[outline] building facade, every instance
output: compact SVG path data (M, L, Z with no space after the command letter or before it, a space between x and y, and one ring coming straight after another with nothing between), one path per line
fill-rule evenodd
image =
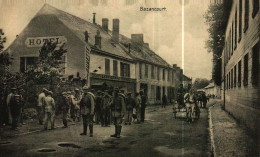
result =
M259 4L259 0L244 1L242 0L234 0L232 6L232 10L231 10L225 36L225 46L222 55L222 92L224 103L225 109L229 112L237 119L244 124L259 137L260 128L259 122L260 108L259 104L260 100L260 90L259 53L260 21Z
M126 37L120 33L120 23L119 19L113 19L112 24L112 30L108 30L109 20L103 17L101 25L97 24L95 20L96 14L93 14L93 21L92 23L70 14L55 8L47 4L45 4L19 35L15 41L6 49L14 59L10 69L13 72L25 72L28 67L36 62L39 55L39 51L45 41L58 42L60 45L65 44L64 49L67 49L67 53L63 56L64 62L63 66L65 70L62 74L64 78L71 77L79 77L87 80L88 85L97 90L118 87L132 93L144 91L148 98L148 103L161 103L164 93L170 101L175 98L176 91L182 81L182 70L176 65L171 66L153 51L149 47L149 43L144 43L143 34L132 34L130 38Z

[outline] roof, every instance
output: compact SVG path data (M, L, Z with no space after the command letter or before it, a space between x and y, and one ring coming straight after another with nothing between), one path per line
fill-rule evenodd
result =
M207 89L210 88L214 88L215 85L214 82L212 82L207 86L203 88Z
M98 29L100 31L101 39L101 47L99 50L113 54L111 55L122 57L129 60L133 60L134 59L162 66L170 67L170 65L163 59L148 47L144 46L140 47L139 45L135 45L131 46L131 50L129 54L128 49L128 44L131 43L131 39L121 34L119 36L119 43L114 43L111 38L112 38L112 32L110 29L108 32L104 31L100 25L92 23L73 15L58 9L48 4L44 4L42 8L38 12L30 22L29 24L34 20L38 18L38 22L48 19L53 20L50 22L54 22L58 19L57 23L62 23L83 43L86 44L85 39L85 31L88 31L89 34L88 45L94 48L95 40L95 36ZM37 29L37 26L28 30L26 27L19 36L23 36L24 32L29 32L33 31L32 29ZM20 44L13 42L10 46L13 44ZM24 52L29 53L29 51L27 50ZM50 31L56 31L54 30L47 30ZM34 32L37 33L37 31Z
M183 81L192 81L192 79L183 74Z

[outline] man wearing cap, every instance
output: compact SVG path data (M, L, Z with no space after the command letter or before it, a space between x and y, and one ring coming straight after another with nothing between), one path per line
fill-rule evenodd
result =
M113 117L115 128L115 134L111 135L111 137L115 137L120 138L120 134L121 132L122 126L121 126L123 118L125 114L126 110L125 102L122 96L119 96L119 92L118 88L115 88L114 93L114 94L111 105L112 119Z
M105 90L104 93L104 95L102 99L101 106L101 112L102 116L101 125L104 126L109 126L110 114L110 106L112 101L111 97L108 93L108 90Z
M69 98L66 92L64 92L62 93L62 97L61 101L62 107L61 106L62 110L63 124L64 125L63 128L67 128L68 126L68 121L70 114L70 103Z
M43 106L44 112L44 129L47 130L48 126L48 121L52 122L51 123L51 129L54 129L54 124L55 108L56 108L54 99L52 97L53 94L50 90L47 94L47 97L44 98Z
M16 130L17 129L17 125L18 123L21 110L22 106L21 96L17 94L13 95L10 99L10 108L12 119L12 130Z
M12 116L10 106L10 102L12 98L13 98L16 93L16 88L11 88L11 92L12 93L8 94L6 102L7 102L8 117L9 124L12 124Z
M127 95L126 102L126 108L125 121L125 125L129 124L130 125L131 125L133 112L133 108L135 107L135 101L132 97L132 95L130 91Z
M39 94L38 99L37 111L38 113L39 124L42 125L43 123L44 112L43 111L43 103L45 98L48 91L46 88L43 88L42 92Z
M80 111L82 116L83 122L83 133L79 134L82 135L87 135L87 127L89 124L90 136L91 137L93 137L93 121L94 109L95 105L94 102L94 98L90 95L88 91L90 89L86 86L83 87L83 92L84 92L83 96L79 104L80 106Z
M135 98L136 107L135 105L136 109L137 123L138 124L142 123L141 122L141 100L142 102L140 94L137 92L136 95L136 100Z
M140 92L141 98L141 122L144 122L145 116L145 110L147 103L147 98L143 91Z
M80 122L80 110L79 103L81 99L81 97L80 92L78 88L76 88L75 91L75 95L72 100L72 101L74 108L74 112L73 110L74 114L74 121L77 119L78 122Z
M101 122L101 126L103 122L102 123L101 112L101 105L102 97L101 92L102 91L98 90L95 102L95 120L96 124L99 124L100 120Z

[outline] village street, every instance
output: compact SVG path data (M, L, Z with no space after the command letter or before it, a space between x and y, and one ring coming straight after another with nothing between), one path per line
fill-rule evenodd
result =
M79 135L82 131L82 124L70 125L67 129L59 128L52 131L42 131L35 133L3 139L0 146L0 156L69 156L100 156L112 157L121 156L141 156L145 157L156 156L183 156L187 157L198 156L210 156L210 142L208 126L208 109L201 109L201 118L193 123L187 123L184 118L186 114L182 113L177 113L177 119L173 119L172 106L167 106L166 108L162 108L159 106L148 106L146 112L146 122L142 124L123 125L122 134L120 139L109 137L114 131L114 127L102 127L98 125L94 125L94 137L84 136Z

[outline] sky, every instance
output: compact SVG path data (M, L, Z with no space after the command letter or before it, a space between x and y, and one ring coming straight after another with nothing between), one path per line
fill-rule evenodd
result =
M16 36L20 34L21 32L45 3L47 3L57 8L86 20L92 22L92 13L96 12L96 22L101 25L102 18L109 18L109 29L112 29L112 18L120 18L120 33L130 38L131 34L140 33L144 34L144 42L149 43L150 48L153 50L170 64L176 64L180 67L182 67L182 0L0 0L0 28L2 28L7 38L7 42L5 47L12 43ZM212 63L212 53L209 53L205 47L205 42L208 38L207 26L203 16L207 10L209 5L209 0L184 0L184 70L184 74L189 77L196 78L202 78L211 79ZM140 7L151 7L166 8L166 11L157 12L155 11L140 11Z

